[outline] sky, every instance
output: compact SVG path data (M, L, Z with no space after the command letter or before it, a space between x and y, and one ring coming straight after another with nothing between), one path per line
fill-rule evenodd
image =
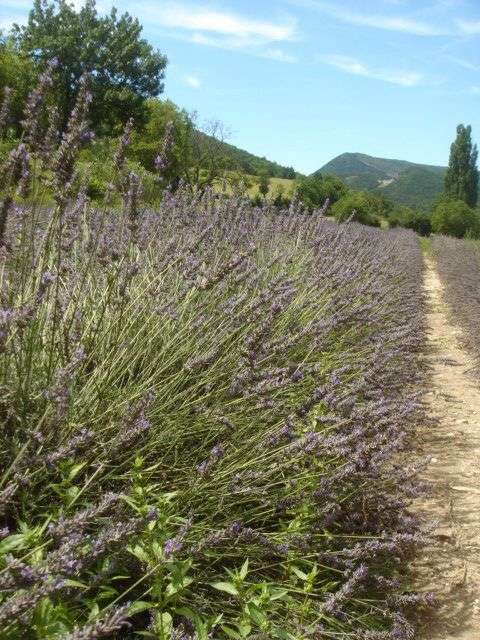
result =
M198 112L200 121L221 120L229 134L228 141L242 148L309 174L336 156L347 151L432 164L446 164L457 123L472 124L474 136L480 143L480 0L200 0L114 0L118 9L136 15L144 26L144 35L150 43L168 56L164 96L187 110ZM30 0L0 0L0 29L25 20L31 4ZM112 0L96 0L100 11L110 10Z

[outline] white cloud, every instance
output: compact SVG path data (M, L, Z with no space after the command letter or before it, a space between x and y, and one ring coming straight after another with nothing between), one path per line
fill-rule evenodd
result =
M475 94L476 95L480 95L480 85L475 85L477 86L472 86L470 89L471 93Z
M458 56L447 55L446 58L452 62L468 70L475 71L477 72L480 71L480 65L471 62L462 58L456 57Z
M320 58L323 62L350 74L365 77L390 83L406 87L412 87L421 84L423 80L423 76L419 72L405 71L395 71L370 68L362 62L354 58L335 54L330 54Z
M0 31L2 31L6 32L10 31L16 21L14 20L7 20L9 19L1 20L0 18ZM17 21L21 24L21 19Z
M460 19L455 22L461 32L467 35L480 35L480 20L470 20Z
M296 23L293 19L287 18L282 23L255 19L236 13L216 10L200 5L189 5L177 2L170 2L161 8L151 5L142 5L142 17L151 24L167 29L171 35L198 44L234 51L239 51L252 55L284 62L296 62L295 58L278 46L280 43L294 40L296 36Z
M184 76L184 82L189 86L195 89L197 89L201 87L201 82L199 78L193 75L188 74Z
M294 63L298 61L296 57L289 54L285 52L282 49L274 48L272 49L268 49L264 52L263 57L270 59L279 61L281 62Z
M413 35L422 36L436 36L449 35L452 31L424 22L399 16L392 17L362 13L343 8L333 4L319 0L290 0L291 3L303 6L320 11L331 16L340 21L355 25L391 31L401 32Z
M166 27L197 32L207 32L243 39L259 38L263 41L272 42L284 41L293 39L296 30L294 21L283 24L252 19L233 13L213 10L192 5L190 6L182 4L172 3L154 11L153 16L157 23Z
M271 48L263 46L259 46L258 43L252 42L250 44L241 38L226 38L222 36L211 36L200 33L194 33L188 37L188 41L197 44L233 51L240 51L256 57L264 58L285 63L294 63L298 61L296 57L278 48Z

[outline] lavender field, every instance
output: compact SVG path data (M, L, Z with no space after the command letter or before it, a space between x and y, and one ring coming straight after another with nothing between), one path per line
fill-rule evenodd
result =
M421 249L413 231L382 231L353 223L334 224L319 210L308 216L295 202L289 209L255 208L244 198L220 198L208 190L196 193L187 186L165 191L157 208L143 205L141 179L125 165L128 128L113 158L117 173L102 204L89 202L86 185L75 173L76 155L90 139L87 120L90 97L85 82L66 130L60 139L36 117L42 104L42 87L31 95L22 140L2 168L0 303L1 446L0 541L0 625L2 639L68 638L73 639L152 637L164 639L357 638L374 640L414 638L410 609L424 600L408 588L407 561L424 538L408 504L420 489L413 466L401 465L422 412L418 394L424 377L419 356L424 341ZM166 159L158 156L159 184Z
M462 240L445 236L435 236L432 241L432 249L438 267L438 271L445 288L445 296L449 305L451 316L460 326L462 331L462 342L470 353L475 356L475 365L472 371L477 377L480 372L478 360L479 356L478 336L480 328L480 297L479 293L480 261L480 248L478 242L470 240Z

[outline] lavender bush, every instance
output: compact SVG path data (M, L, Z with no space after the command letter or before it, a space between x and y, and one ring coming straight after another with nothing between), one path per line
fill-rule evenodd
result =
M473 240L463 240L437 235L432 238L431 243L441 281L445 289L445 296L452 316L463 330L462 339L463 345L475 356L476 364L473 373L478 376L480 374L478 337L480 329L480 298L478 285L480 276L480 247L478 242Z
M130 123L114 159L117 170L102 206L92 206L86 194L89 187L76 176L75 157L90 138L87 125L89 94L85 78L71 122L61 137L53 133L51 123L25 118L26 136L2 169L0 300L1 449L0 520L0 628L4 639L149 637L165 639L322 638L414 638L408 609L421 598L410 593L404 579L405 562L423 536L407 504L418 491L414 469L399 464L422 410L415 394L423 375L416 355L423 342L421 274L422 257L413 232L384 232L354 224L333 225L318 212L306 216L296 205L279 213L253 207L241 198L226 199L182 187L174 193L166 190L156 211L142 207L142 182L124 163ZM34 105L43 105L44 78ZM55 205L45 206L46 193Z

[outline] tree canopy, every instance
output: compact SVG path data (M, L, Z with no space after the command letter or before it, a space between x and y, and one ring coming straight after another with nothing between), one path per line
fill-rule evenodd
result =
M34 64L27 55L18 53L14 43L11 38L0 36L0 104L5 97L5 88L12 89L9 112L9 124L15 125L20 122L27 96L29 92L34 84L35 73Z
M348 192L348 188L344 182L336 176L330 175L315 174L301 180L297 190L297 195L307 208L312 209L323 206L328 199L330 205L334 204Z
M79 12L66 0L34 0L26 26L14 25L13 36L20 52L29 56L41 67L53 58L57 60L55 101L59 109L63 124L73 107L78 83L82 75L87 72L91 74L91 88L94 98L91 114L92 125L97 132L109 133L132 117L138 122L144 122L146 115L145 102L147 98L160 94L163 90L164 73L167 62L167 58L141 37L142 27L137 19L126 13L119 15L114 7L106 17L98 14L95 0L87 0Z
M375 194L364 191L351 191L335 203L331 210L332 215L340 222L344 222L350 218L355 221L364 224L372 226L380 226L381 218L388 215L392 205L382 197Z
M461 200L471 207L475 207L478 201L478 194L479 172L477 166L478 151L477 146L472 143L471 129L470 125L466 127L460 123L457 128L457 135L456 139L451 146L450 154L449 165L445 179L445 195L452 200Z
M467 235L474 237L478 236L479 228L479 215L462 200L443 200L437 205L432 214L431 220L433 232L453 236L458 238L462 238Z

